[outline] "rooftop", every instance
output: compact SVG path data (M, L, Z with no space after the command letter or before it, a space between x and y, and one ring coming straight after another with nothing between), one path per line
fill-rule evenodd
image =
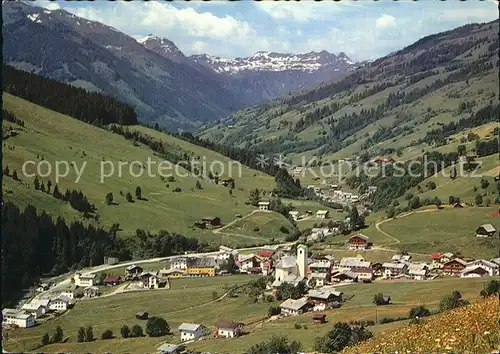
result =
M308 304L308 299L307 297L303 297L301 298L296 300L292 299L289 299L280 304L279 307L292 310L299 310L307 304Z
M178 327L179 332L180 331L187 331L194 332L198 330L202 325L201 324L183 323Z

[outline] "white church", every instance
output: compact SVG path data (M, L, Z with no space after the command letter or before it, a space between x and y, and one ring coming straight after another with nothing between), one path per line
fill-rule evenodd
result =
M271 286L274 288L279 287L283 283L290 283L297 286L299 282L306 278L307 267L308 261L308 251L307 246L303 245L297 245L297 256L289 255L285 256L281 258L275 267L275 279Z

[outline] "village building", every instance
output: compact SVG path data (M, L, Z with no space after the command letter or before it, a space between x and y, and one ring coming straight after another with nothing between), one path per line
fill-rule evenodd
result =
M294 316L302 314L312 309L313 305L308 301L308 297L303 297L299 299L288 299L279 305L282 314L286 316Z
M495 264L498 264L496 265L500 266L500 257L492 259L490 261Z
M481 259L479 260L471 261L466 264L466 268L462 271L464 272L468 269L472 269L475 268L480 267L486 271L486 275L489 276L494 276L499 274L499 265L493 262L487 260L483 260Z
M157 350L158 354L179 354L181 351L180 346L177 344L164 343L157 347Z
M325 219L329 218L329 211L327 210L318 210L316 213L316 218L319 219Z
M467 267L459 272L460 277L465 278L473 278L478 277L489 276L489 275L487 270L480 266L474 266L472 267Z
M216 274L216 262L214 258L210 257L197 257L195 258L189 258L187 261L186 275L191 276L207 276L214 277Z
M177 328L180 332L180 337L181 341L195 340L203 336L205 329L205 327L200 324L184 323L183 323Z
M392 164L396 162L392 157L379 157L374 159L373 158L372 162L378 164Z
M326 315L324 314L315 314L312 318L313 323L318 324L322 324L326 323Z
M445 254L440 255L440 259L439 259L442 264L443 262L443 264L448 262L455 258L455 255L453 253L449 252L447 253L443 253Z
M29 328L35 326L36 321L34 315L25 313L25 312L14 309L6 308L2 310L2 325L12 325L17 326L23 328Z
M264 201L262 201L258 203L259 210L264 211L268 211L269 209L270 202Z
M220 246L219 249L219 251L216 258L219 260L224 261L226 261L231 257L235 258L233 259L238 259L239 255L238 251L225 246Z
M181 257L177 257L173 259L172 260L170 265L171 269L173 269L186 270L187 268L188 257L189 258L191 257L183 256Z
M259 267L260 269L260 263L259 263L255 254L250 254L246 255L240 255L240 259L239 257L237 264L239 265L240 272L246 273L250 269Z
M41 317L45 315L49 310L49 306L50 300L46 299L48 300L35 300L25 304L20 309L34 316L35 318L36 319Z
M219 217L209 216L207 216L202 218L202 222L205 224L205 228L209 229L216 228L220 226L221 226L221 221Z
M479 237L490 237L496 234L496 230L492 224L484 224L482 225L476 229L476 236Z
M370 268L372 263L368 261L364 261L364 258L358 257L346 257L341 259L339 264L337 268L337 270L350 270L363 269Z
M127 267L125 271L125 275L128 277L133 278L137 276L143 272L143 268L137 265L131 265Z
M99 287L93 286L91 286L84 289L84 295L85 297L90 298L96 297L100 295L100 291Z
M66 288L61 292L61 295L68 298L69 299L75 299L83 295L83 288L80 287L74 284Z
M408 273L411 278L417 280L425 280L429 273L429 267L425 264L410 264L408 269Z
M315 280L317 287L320 287L331 281L330 280L331 276L331 269L332 265L330 261L323 261L317 260L319 261L309 264L309 278Z
M159 275L162 277L169 278L181 278L184 276L185 272L184 270L174 268L166 269L164 268L159 271Z
M98 281L97 274L82 274L78 272L74 274L74 283L76 286L85 287L96 285L98 284Z
M289 211L290 218L291 216L293 220L296 221L297 221L299 216L299 212L297 211Z
M61 312L62 311L66 311L70 305L70 300L67 296L62 295L57 298L50 301L49 305L49 309Z
M352 271L357 274L357 277L358 281L366 282L370 282L373 281L375 272L373 268L367 267L357 267L359 268L354 268Z
M163 278L158 276L159 272L155 271L145 271L138 276L139 279L142 284L143 288L149 289L170 288L170 284L169 283L168 278Z
M465 269L467 264L468 263L459 258L455 258L443 264L443 273L447 275L459 275L461 271Z
M391 258L391 262L396 262L405 263L410 261L411 259L411 255L404 255L396 254Z
M307 246L303 245L297 245L297 256L285 256L279 260L275 267L275 280L272 286L277 287L284 282L292 283L292 284L296 285L307 276L307 259L308 255Z
M407 273L408 267L406 264L402 263L393 263L387 262L382 265L383 269L383 277L387 279L387 278L391 278L398 277Z
M218 337L229 338L233 338L238 337L243 334L244 327L243 323L234 322L230 321L221 321L216 324L216 336Z
M369 237L366 236L361 234L357 234L350 237L348 241L348 248L351 250L357 250L368 249L369 247Z
M340 271L333 271L331 277L331 281L335 283L348 283L357 282L358 280L358 274L353 271L349 270L342 270Z
M339 291L331 290L310 290L307 295L309 302L313 304L313 311L323 311L330 308L336 303L342 303L342 297L343 293Z
M106 256L105 258L104 256L104 261L103 263L107 265L111 265L118 264L119 262L119 258L115 257L110 257Z
M114 286L118 285L121 281L121 277L119 276L115 276L109 275L105 277L103 281L103 284L107 286Z

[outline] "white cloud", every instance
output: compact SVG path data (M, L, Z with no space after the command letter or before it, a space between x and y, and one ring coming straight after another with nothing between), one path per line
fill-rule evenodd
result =
M60 5L58 3L54 2L48 2L48 4L43 7L49 10L56 10L60 9Z
M274 19L279 20L289 19L301 22L305 22L312 20L328 19L331 15L342 11L344 7L349 6L358 5L347 1L343 2L333 2L323 3L312 1L290 2L261 1L254 4L259 9L265 12Z
M392 16L387 14L383 14L381 17L377 18L376 23L376 28L382 29L390 27L395 27L396 25L396 21L395 17Z
M201 41L194 41L191 45L191 52L194 54L201 54L206 53L209 45L208 44L208 43Z
M466 8L462 9L460 8L450 9L443 11L439 15L439 19L442 21L458 22L456 21L465 22L488 22L493 20L498 19L498 10L492 7L490 8Z

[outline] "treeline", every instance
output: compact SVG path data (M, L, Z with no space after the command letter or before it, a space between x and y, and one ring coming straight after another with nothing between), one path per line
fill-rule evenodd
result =
M489 141L477 141L476 144L476 153L478 157L481 157L494 154L498 154L499 152L499 142L498 137L494 139Z
M304 117L299 119L295 125L293 129L294 132L299 132L316 122L337 112L342 106L337 103L338 102L333 102L332 104L324 106L306 114Z
M446 144L446 137L460 132L464 130L482 125L490 122L497 121L500 116L500 104L490 104L480 109L474 114L467 118L463 118L456 122L451 122L442 126L438 129L435 129L427 132L424 138L420 139L419 144L423 143L441 145ZM461 106L459 105L459 110Z
M115 99L101 94L92 92L50 79L40 76L40 75L16 69L7 65L3 65L3 90L11 94L60 113L67 115L90 124L101 126L113 123L124 125L133 125L137 124L137 117L133 108L126 104L122 103Z
M25 127L25 125L24 121L18 118L11 112L4 109L2 109L2 113L3 119L9 122L11 122L23 127Z
M279 197L281 197L294 199L304 195L304 190L301 186L299 178L295 179L290 175L286 169L280 168L275 176L276 188L272 191Z
M119 238L115 235L119 229L119 224L113 225L108 231L89 225L85 225L78 221L68 224L60 217L54 221L49 214L43 211L39 213L34 206L28 205L24 210L20 210L17 206L10 202L4 202L2 209L3 230L2 235L3 256L2 269L4 303L15 301L21 291L29 287L42 275L57 275L75 269L102 264L104 255L117 257L122 261L134 258L167 256L192 251L208 250L208 246L195 239L162 231L155 235L138 231L136 238Z

